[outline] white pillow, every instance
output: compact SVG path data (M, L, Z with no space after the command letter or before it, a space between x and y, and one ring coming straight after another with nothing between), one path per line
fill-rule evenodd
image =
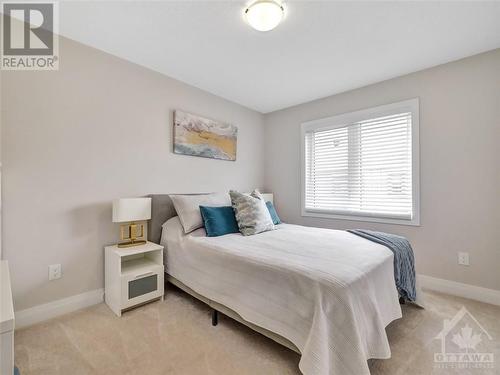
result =
M212 194L194 195L169 195L172 200L174 206L186 234L191 232L196 229L203 227L203 221L201 215L199 206L209 206L214 207L227 206L231 206L231 200L228 193L210 193Z

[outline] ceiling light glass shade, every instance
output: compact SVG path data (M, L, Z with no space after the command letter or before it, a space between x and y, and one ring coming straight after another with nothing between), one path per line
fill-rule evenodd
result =
M248 23L255 29L259 31L268 31L274 29L282 21L284 14L284 7L279 3L272 0L258 0L248 7L245 11L245 16Z

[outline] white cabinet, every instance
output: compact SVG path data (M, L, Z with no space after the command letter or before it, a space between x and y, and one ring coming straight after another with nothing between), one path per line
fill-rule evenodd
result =
M14 368L14 329L15 323L11 288L9 270L7 261L0 261L0 375L9 375L13 374Z
M105 247L105 300L108 306L114 311L116 315L121 316L122 311L153 300L163 298L164 286L163 246L148 242L146 244L138 246L125 248L119 248L115 245Z

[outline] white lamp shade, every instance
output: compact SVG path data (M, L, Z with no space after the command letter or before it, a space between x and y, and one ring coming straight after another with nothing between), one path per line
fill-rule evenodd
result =
M127 222L149 220L151 217L151 198L124 198L120 199L113 200L113 222Z

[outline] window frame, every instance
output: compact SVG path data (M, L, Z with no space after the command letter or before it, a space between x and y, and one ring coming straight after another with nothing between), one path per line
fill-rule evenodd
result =
M301 216L306 217L312 217L370 222L415 226L420 226L420 172L419 117L419 98L411 99L389 104L337 115L325 118L305 122L301 124L301 137L300 135L301 149ZM402 219L385 217L380 214L367 214L357 215L336 213L332 210L310 209L305 208L306 173L305 156L305 138L307 132L340 128L353 123L410 111L412 119L411 133L412 141L412 219Z

